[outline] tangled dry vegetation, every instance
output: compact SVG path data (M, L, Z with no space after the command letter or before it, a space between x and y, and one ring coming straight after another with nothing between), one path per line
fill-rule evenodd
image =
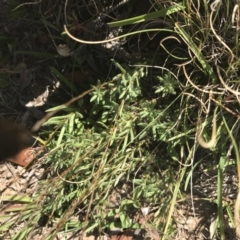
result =
M90 1L64 0L27 2L23 0L0 1L0 117L10 117L30 128L38 129L39 147L44 150L26 170L4 162L0 166L1 196L0 229L1 239L109 239L113 240L140 239L236 239L240 229L239 202L234 205L239 188L238 180L240 165L238 137L239 133L239 61L238 56L240 12L238 1L206 1L110 0ZM33 124L45 115L45 110L54 112L37 125Z

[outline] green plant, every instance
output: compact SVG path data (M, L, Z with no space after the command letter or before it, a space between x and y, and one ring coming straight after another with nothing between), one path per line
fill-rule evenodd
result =
M230 204L224 200L222 188L231 150L233 145L239 165L238 148L235 142L238 131L238 123L234 118L239 116L235 110L238 106L238 76L239 68L238 35L239 21L238 16L239 4L229 1L223 6L219 0L209 4L206 0L198 1L184 0L180 3L156 1L152 7L155 11L120 21L109 23L110 27L123 27L127 32L120 36L104 40L85 40L83 35L76 37L76 27L72 22L64 27L73 31L68 35L56 35L62 30L61 5L57 8L59 14L54 15L55 24L42 16L41 21L54 41L63 41L69 44L74 54L77 45L68 36L82 44L103 44L123 38L137 45L143 39L150 43L156 35L157 40L154 51L147 47L141 49L142 58L138 58L139 65L132 66L131 59L117 62L112 60L114 75L108 83L102 86L103 79L94 79L88 87L93 89L80 103L70 107L63 107L64 114L51 118L45 124L46 128L39 134L47 143L48 153L45 159L48 178L40 180L37 189L33 195L35 210L21 211L21 217L16 222L26 221L24 227L12 239L21 239L30 238L41 219L46 219L43 226L49 226L42 239L54 239L57 233L83 230L87 233L96 230L100 232L105 229L118 226L128 228L144 228L134 217L140 214L142 208L147 207L153 212L148 219L161 235L162 239L174 238L175 230L174 213L187 194L193 197L191 190L194 186L192 178L204 159L204 154L210 157L205 171L217 168L216 197L208 197L207 200L217 204L217 218L213 229L210 233L211 237L218 236L222 239L226 238L224 226L224 210L232 223L233 216ZM49 68L72 93L79 94L77 86L66 79L59 69L84 68L86 57L82 52L81 57L69 55L70 64L55 66ZM0 59L1 63L5 63L13 53L38 57L61 59L48 52L18 50L19 39L3 35L0 44L5 46L10 38L6 57ZM199 153L196 131L197 122L202 122L203 130L202 135L205 141L209 141L212 130L210 124L215 111L218 126L216 146ZM27 8L15 12L15 17L28 13ZM137 31L124 28L137 23ZM98 15L94 12L87 20L91 22ZM10 222L9 229L17 224ZM78 20L72 12L71 19ZM81 32L85 25L80 23ZM211 161L214 157L218 163Z

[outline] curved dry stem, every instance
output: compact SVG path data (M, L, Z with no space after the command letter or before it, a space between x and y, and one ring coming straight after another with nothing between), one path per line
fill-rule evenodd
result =
M234 55L232 51L224 41L223 42L219 35L215 32L212 21L213 13L215 11L211 11L210 18L209 23L210 21L210 27L214 35L218 40L229 52L231 56L231 59L229 65L231 65L231 63L232 63L234 59ZM217 5L220 1L221 0L216 0L215 2L218 2Z
M220 3L221 5L222 1L220 0L215 0L212 4L211 2L210 8L211 6L211 9L213 12L216 11Z
M227 111L231 114L233 115L240 120L240 116L236 113L232 111L232 110L228 108L224 105L223 105L218 101L211 97L211 100L215 102L217 105L221 106L221 108L225 109Z
M233 26L235 21L236 23L236 30L240 29L239 28L239 19L240 17L239 4L236 4L234 7L232 15L232 24Z
M240 94L240 92L234 90L227 85L224 81L220 73L220 69L219 66L216 66L217 72L219 79L224 87L225 87L225 89L234 94L237 96L239 96Z
M69 37L77 42L85 44L103 44L123 38L133 35L145 32L159 32L164 30L162 29L157 29L159 28L153 29L149 29L143 30L132 32L125 34L109 39L98 41L88 41L77 38L72 35L68 30L65 24L64 26L64 30ZM171 30L168 31L171 32ZM166 29L165 31L167 31Z
M13 11L14 11L23 6L28 5L34 5L38 4L42 2L42 0L40 0L36 2L29 2L18 5L17 7L12 10Z
M194 88L201 92L207 93L210 94L221 94L222 96L223 92L215 92L211 90L210 91L203 89L200 88L192 82L186 71L185 65L181 66L183 67L183 71L187 79Z
M187 92L183 92L183 95L187 95L194 98L198 101L199 101L204 110L203 110L206 114L207 110L207 109L205 105L201 99L197 97L193 94Z
M216 122L216 117L214 114L213 122L212 133L211 140L208 142L205 141L202 136L202 131L200 127L200 119L198 122L197 139L200 145L204 148L210 149L211 148L215 146L216 142L217 129Z

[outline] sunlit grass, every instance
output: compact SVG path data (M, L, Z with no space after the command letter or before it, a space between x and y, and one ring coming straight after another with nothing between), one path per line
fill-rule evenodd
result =
M207 1L191 1L186 0L179 3L155 1L155 11L149 12L146 8L146 14L107 23L111 27L120 27L136 24L142 24L137 31L129 31L113 39L132 37L134 33L139 35L139 39L143 34L160 33L161 39L152 54L152 58L140 58L136 65L113 61L115 77L108 79L109 83L101 88L97 82L104 80L95 79L96 84L92 86L93 90L80 103L64 109L67 113L60 116L55 116L46 123L40 134L47 144L48 153L45 157L47 177L39 181L38 187L33 197L35 209L19 210L18 222L25 221L25 227L12 239L24 239L31 234L41 220L45 218L45 226L50 226L42 239L53 239L59 231L83 231L87 233L97 229L99 233L105 229L119 226L125 228L144 228L139 221L135 221L133 216L140 214L142 208L149 208L152 212L149 222L157 230L162 239L174 239L175 229L173 215L178 205L178 201L183 200L185 194L191 194L192 183L191 179L202 159L196 154L199 149L196 134L197 123L201 121L203 128L203 139L210 141L212 130L211 122L215 111L217 122L217 137L216 145L210 149L200 150L219 160L218 166L212 165L210 160L208 168L218 168L216 198L208 200L217 203L218 213L214 227L210 231L211 237L218 236L225 240L224 211L233 225L232 207L224 201L222 190L225 168L228 163L233 147L239 167L238 147L235 139L238 134L238 113L235 109L238 105L238 57L238 5L228 1L223 6L219 0L210 5ZM70 45L73 52L76 45L67 35L61 35L65 18L59 15L63 8L59 7L59 12L55 14L56 23L52 23L41 14L40 23L46 26L49 35L54 42L60 39ZM79 89L67 80L56 66L49 68L72 93L79 94ZM15 53L23 55L33 55L38 58L62 59L51 52L26 51L17 49ZM78 39L80 43L96 44L110 42L111 40L90 41L74 36L74 40ZM23 16L23 9L15 12L13 17ZM156 21L161 23L157 28L147 27ZM6 63L9 58L2 58L1 61ZM9 229L17 222L10 222ZM34 11L24 8L26 13ZM74 27L69 24L65 30ZM12 44L10 49L18 47ZM82 68L82 62L77 67ZM86 105L88 109L81 108Z

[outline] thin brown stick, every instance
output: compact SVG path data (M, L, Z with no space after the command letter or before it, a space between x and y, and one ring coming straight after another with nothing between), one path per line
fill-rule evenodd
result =
M57 110L47 113L45 116L35 123L31 129L32 132L34 132L38 131L43 124L50 118L55 115L55 114L61 110L62 109L57 109ZM109 83L113 81L114 80L110 80L112 81L106 82L96 87L90 89L75 97L63 104L61 105L67 106L71 105L71 104L87 95L88 94L93 91L97 88L101 88L105 86Z

